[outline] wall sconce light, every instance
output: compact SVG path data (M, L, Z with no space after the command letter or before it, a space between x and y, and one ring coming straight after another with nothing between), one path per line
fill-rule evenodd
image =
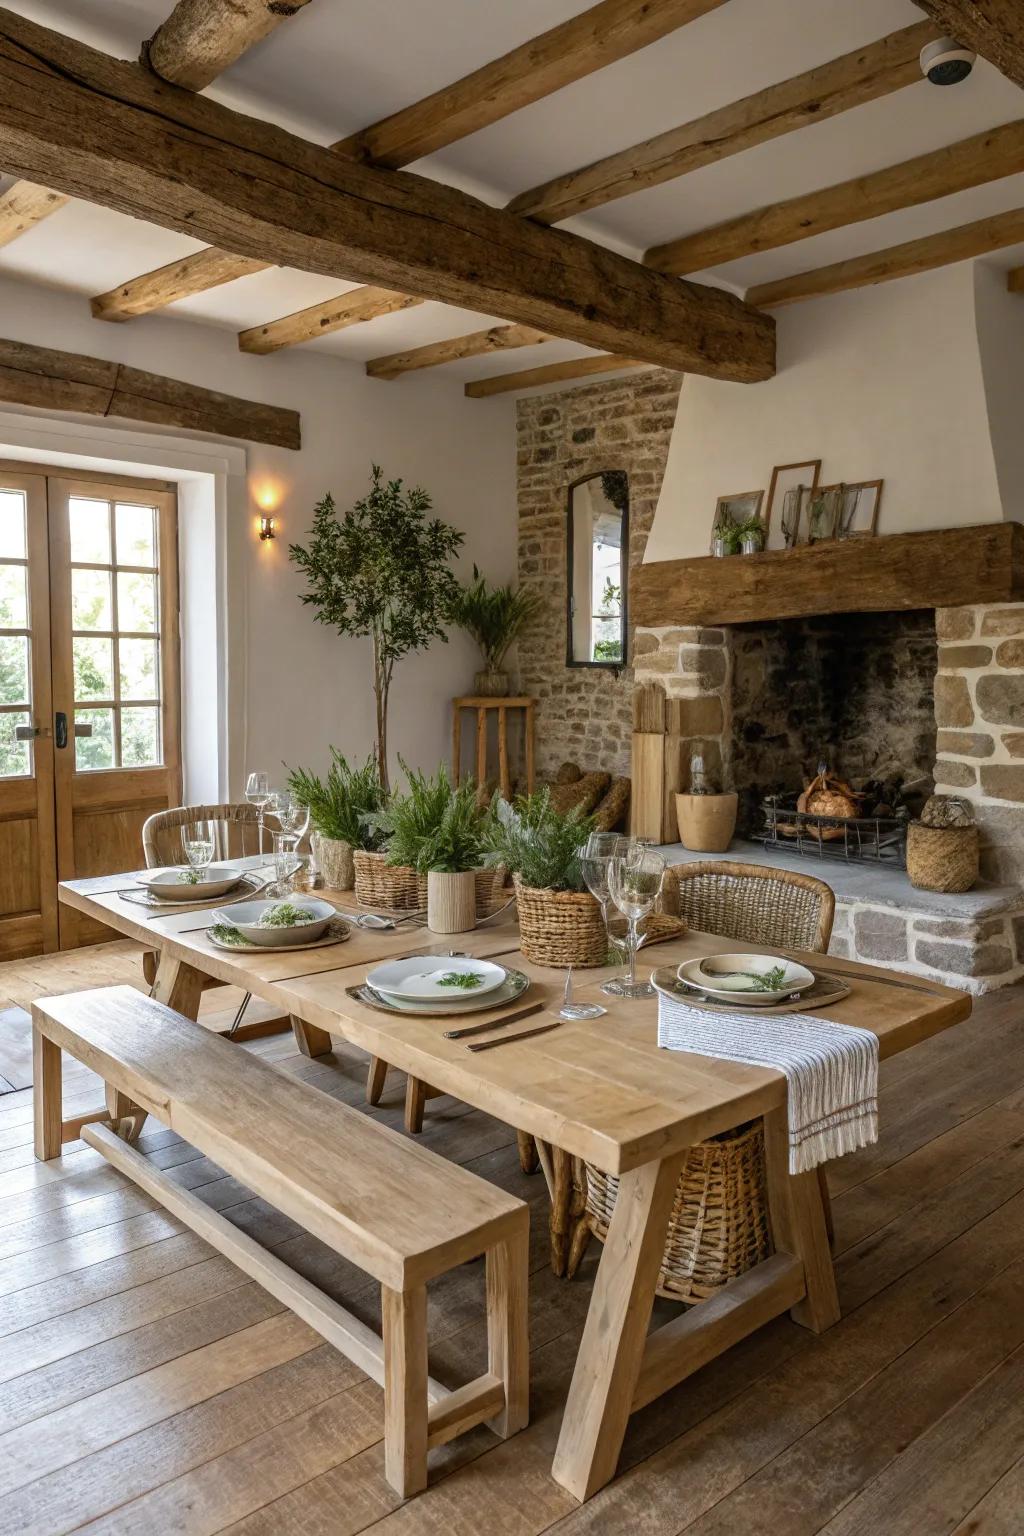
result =
M275 519L272 513L265 511L260 512L259 527L259 537L261 541L271 540L276 537Z

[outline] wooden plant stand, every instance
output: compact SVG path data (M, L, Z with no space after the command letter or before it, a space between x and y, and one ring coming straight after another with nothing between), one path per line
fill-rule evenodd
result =
M508 714L510 710L522 711L524 720L524 751L527 792L532 793L534 786L535 724L536 699L528 696L461 696L453 699L452 771L454 785L459 785L461 766L462 710L473 709L476 713L476 777L479 785L485 785L487 778L488 738L488 712L497 710L498 726L497 732L500 788L504 799L511 798L511 779L508 748Z

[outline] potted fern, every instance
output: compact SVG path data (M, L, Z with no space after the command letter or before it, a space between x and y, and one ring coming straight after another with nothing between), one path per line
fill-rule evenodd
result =
M355 860L357 899L398 910L427 907L429 919L431 873L473 876L474 912L484 916L490 909L495 872L482 868L484 853L482 813L477 805L475 786L468 782L455 790L443 765L431 776L413 769L399 759L407 781L405 791L392 794L386 806L371 819L373 827L383 841L379 852L357 854ZM465 879L461 884L468 890L471 881Z
M354 853L356 849L371 850L378 847L384 836L372 827L372 818L382 811L385 799L376 760L371 756L362 766L352 766L336 748L331 747L331 764L325 780L306 769L289 770L287 786L294 798L309 809L312 829L311 847L327 886L339 890L351 890L354 883Z
M423 839L416 866L427 873L427 927L438 933L461 933L475 928L477 915L477 878L484 857L483 818L473 782L466 782L451 791L434 830Z
M593 967L605 963L609 945L600 904L586 889L580 867L580 850L596 823L576 808L563 815L552 804L548 788L512 803L496 800L489 820L487 834L490 857L505 864L514 874L523 954L538 965Z
M507 585L491 587L474 564L472 582L461 587L451 610L452 620L470 634L480 648L484 666L476 675L474 685L476 694L483 696L506 696L510 690L510 678L503 666L508 651L526 624L540 607L538 595Z

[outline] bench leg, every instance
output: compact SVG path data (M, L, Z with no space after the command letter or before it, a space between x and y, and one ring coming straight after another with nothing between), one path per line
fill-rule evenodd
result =
M366 1102L372 1106L378 1105L384 1090L388 1067L388 1063L380 1057L372 1056L369 1063L366 1090Z
M427 1365L426 1288L421 1285L404 1294L382 1285L382 1329L384 1356L385 1426L385 1478L404 1499L422 1491L427 1486Z
M105 1087L106 1107L112 1123L112 1129L121 1139L133 1144L137 1142L148 1115L147 1111L137 1104L126 1094L108 1083Z
M60 1048L40 1031L38 1025L33 1024L33 1092L34 1148L35 1157L40 1160L49 1160L60 1156L62 1147L62 1058Z
M526 1427L529 1415L528 1254L529 1229L527 1221L515 1236L496 1245L486 1253L486 1278L488 1353L488 1372L503 1382L505 1402L501 1413L486 1423L500 1438L507 1438Z
M334 1049L330 1033L305 1021L293 1014L290 1018L291 1027L299 1052L307 1057L313 1058L329 1054Z

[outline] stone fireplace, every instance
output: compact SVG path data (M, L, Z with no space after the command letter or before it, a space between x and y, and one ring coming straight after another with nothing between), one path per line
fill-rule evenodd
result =
M740 794L741 809L733 858L761 859L820 874L837 892L837 914L831 952L933 977L981 993L1024 976L1024 601L884 612L856 612L710 626L645 626L636 630L634 648L636 682L660 681L670 696L683 698L686 736L681 746L683 788L692 752L701 751L712 774ZM822 758L852 783L898 770L903 778L925 780L919 790L961 794L972 802L981 832L982 883L964 896L915 891L900 868L768 854L756 840L761 827L760 804L765 793L801 788Z

